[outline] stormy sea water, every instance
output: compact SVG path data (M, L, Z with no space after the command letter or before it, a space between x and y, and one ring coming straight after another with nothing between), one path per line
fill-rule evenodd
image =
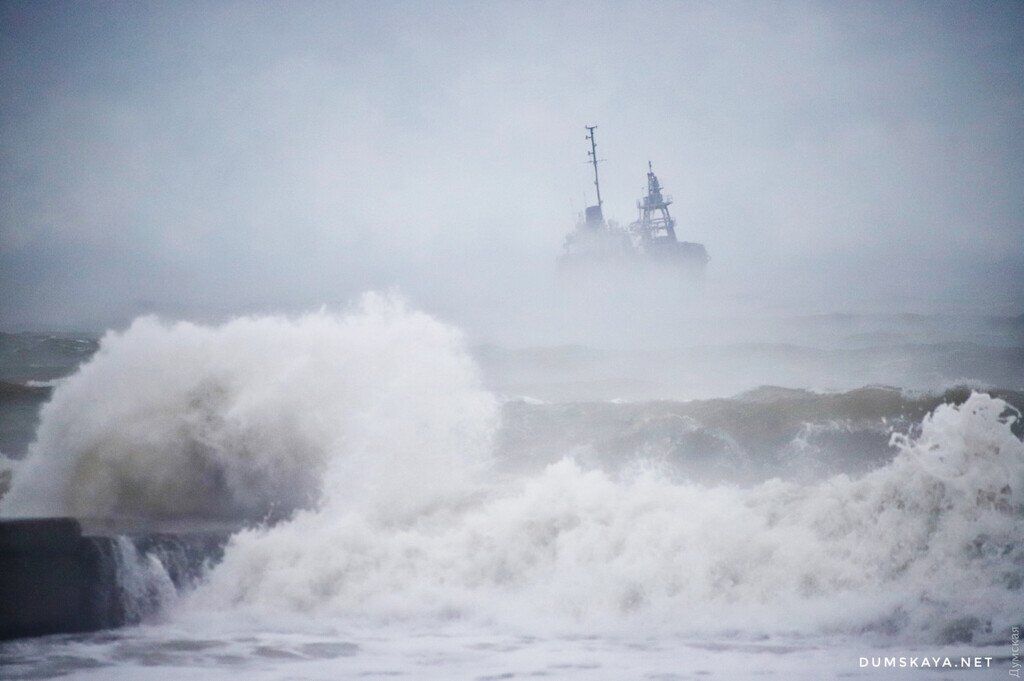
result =
M8 333L0 346L4 517L71 516L96 521L231 526L232 536L193 580L172 579L168 557L127 542L118 570L126 592L137 599L133 626L105 632L28 639L0 644L3 678L351 678L810 679L925 674L925 678L1003 678L1010 665L1010 628L1024 621L1024 459L1020 415L1024 402L1024 321L1018 318L828 317L766 322L756 336L643 350L582 345L527 348L470 343L461 332L388 296L368 296L352 311L289 317L246 317L211 326L141 317L125 330L98 337ZM882 657L930 659L992 658L982 669L877 669L869 661Z

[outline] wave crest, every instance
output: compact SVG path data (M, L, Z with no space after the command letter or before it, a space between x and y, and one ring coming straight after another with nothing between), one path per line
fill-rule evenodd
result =
M162 322L153 317L139 318L125 332L106 334L95 357L55 389L52 400L43 407L37 437L1 505L4 515L67 515L87 517L259 519L284 516L325 499L358 498L374 493L395 508L468 481L485 463L497 410L494 398L480 388L476 368L464 350L461 334L389 296L369 295L348 315L312 314L293 319L281 317L246 317L217 326ZM418 494L411 497L400 488L414 481Z
M897 438L898 454L891 463L860 477L841 475L808 485L773 480L750 488L675 483L651 469L624 480L562 460L537 475L494 484L487 495L470 503L449 504L397 525L356 511L336 513L329 509L303 513L290 522L238 534L194 603L409 618L459 615L489 619L613 624L632 618L692 631L873 631L926 640L977 634L1007 625L1019 614L1024 532L1024 445L1013 433L1005 402L975 393L961 406L944 405L924 420L918 437Z

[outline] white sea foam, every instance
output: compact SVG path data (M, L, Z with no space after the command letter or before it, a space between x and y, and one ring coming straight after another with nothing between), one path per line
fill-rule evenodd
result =
M977 393L961 406L941 406L922 423L918 436L894 436L895 459L869 473L802 484L774 480L750 487L679 482L651 467L626 467L628 474L613 474L566 459L535 472L501 477L488 466L498 402L483 389L457 332L388 298L371 296L349 315L239 319L215 328L142 319L122 334L107 335L94 359L59 387L43 412L39 435L2 508L7 513L258 516L296 510L290 519L237 534L204 584L175 607L183 619L213 610L384 619L510 623L531 630L585 624L588 630L626 626L688 632L877 632L921 641L1001 630L1024 610L1021 594L1024 524L1024 444L1013 433L1005 402Z
M25 381L25 386L31 388L53 388L57 386L62 382L63 378L53 378L55 379L43 380L31 380Z
M872 631L911 640L935 640L1002 629L1019 616L1024 502L1024 444L1011 432L1004 402L976 393L961 407L943 406L925 420L918 439L896 438L899 453L891 464L858 478L839 476L809 486L773 481L748 489L672 483L651 469L622 480L564 459L535 477L493 484L478 500L447 503L402 521L351 508L340 512L329 504L272 528L242 532L233 539L222 562L187 607L246 607L260 610L392 618L455 617L522 624L531 631L544 624L615 628L627 623L704 634L730 630L803 633Z
M37 437L0 508L4 515L39 515L251 518L285 515L294 509L316 504L324 486L333 504L391 488L392 507L401 505L404 488L416 487L418 500L449 493L465 482L485 460L498 407L492 396L480 389L475 367L462 348L461 334L387 296L369 295L349 315L313 314L295 319L277 317L243 318L215 327L140 318L124 332L105 335L94 358L59 386L42 412Z

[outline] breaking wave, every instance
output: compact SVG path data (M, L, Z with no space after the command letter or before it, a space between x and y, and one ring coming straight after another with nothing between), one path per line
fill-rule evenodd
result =
M974 392L961 405L941 404L906 434L892 435L893 454L865 473L829 475L809 481L763 479L745 485L681 478L656 461L612 469L568 458L519 469L493 466L500 405L482 386L458 332L387 297L369 296L350 314L238 319L216 328L139 319L126 332L105 336L94 359L55 389L28 457L19 467L2 509L6 515L67 514L80 516L221 517L272 521L233 535L219 564L174 609L187 614L227 609L369 618L461 619L541 626L615 627L636 622L662 630L701 632L874 633L916 640L966 640L1002 630L1024 611L1024 445L1013 430L1018 414L1001 399ZM694 413L660 417L640 406L636 422L644 440L656 435L699 450ZM750 430L722 428L724 452L740 448ZM797 432L803 449L829 446L810 426ZM528 404L530 418L548 417L564 407ZM849 430L842 424L826 430L840 437Z
M1010 429L1016 416L1001 399L973 393L962 406L944 405L922 421L918 436L894 435L895 459L862 477L839 475L809 485L772 480L750 488L675 482L655 467L616 477L565 459L536 474L490 484L474 499L449 500L406 518L382 517L371 509L339 509L330 502L276 526L242 531L230 541L224 559L186 608L239 607L262 611L384 618L455 618L520 624L532 631L543 624L615 628L629 621L682 632L852 633L946 642L980 639L1005 630L1021 612L1024 571L1024 445Z
M56 388L51 401L43 407L37 436L0 507L5 515L70 515L80 517L263 519L285 517L298 508L314 506L326 486L332 499L365 497L369 490L400 490L409 485L443 495L463 484L486 457L496 414L496 401L480 388L476 368L462 348L461 334L391 297L369 295L347 315L312 314L294 320L281 317L241 318L213 328L186 323L166 324L150 317L137 320L125 332L105 335L94 358Z

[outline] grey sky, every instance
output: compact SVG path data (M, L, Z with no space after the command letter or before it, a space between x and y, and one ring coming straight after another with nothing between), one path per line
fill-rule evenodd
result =
M705 243L712 255L709 286L724 299L800 311L965 311L1019 315L1024 307L1024 6L1020 3L196 3L3 3L0 51L0 183L0 327L104 327L145 311L200 318L258 310L294 310L337 304L366 289L398 285L417 303L472 325L479 309L526 300L549 280L563 236L591 196L582 125L597 123L607 215L624 222L632 219L649 158L675 200L682 237Z

